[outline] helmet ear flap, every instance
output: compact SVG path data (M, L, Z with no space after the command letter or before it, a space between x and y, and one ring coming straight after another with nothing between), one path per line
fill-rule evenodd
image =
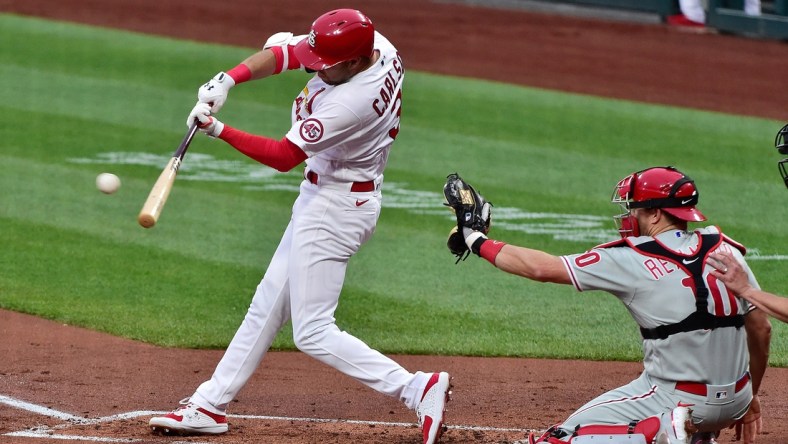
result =
M639 223L636 217L630 213L626 213L621 215L617 220L617 227L620 234L622 238L626 238L631 236L636 237L640 236L640 230Z

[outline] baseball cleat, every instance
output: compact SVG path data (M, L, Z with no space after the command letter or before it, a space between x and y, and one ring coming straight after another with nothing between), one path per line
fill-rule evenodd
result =
M211 412L190 402L188 398L181 401L182 406L164 416L151 418L149 424L153 432L168 435L216 434L226 433L228 430L226 415Z
M716 437L717 434L712 432L703 432L699 433L695 433L692 437L691 444L718 444Z
M425 388L416 411L423 435L423 444L435 444L440 438L445 429L443 422L444 422L445 407L450 398L451 392L451 383L449 374L445 372L441 372L432 374Z

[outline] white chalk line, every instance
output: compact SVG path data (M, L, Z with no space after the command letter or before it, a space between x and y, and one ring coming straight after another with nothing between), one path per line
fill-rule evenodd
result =
M162 415L168 413L164 411L133 411L96 418L85 418L0 394L0 404L4 404L16 409L25 410L43 416L66 421L67 423L52 427L40 426L21 431L5 433L4 436L35 438L43 438L59 440L76 440L96 442L139 442L144 440L133 438L112 438L92 436L58 434L56 431L74 425L92 425L146 416ZM323 418L308 418L260 415L241 415L229 414L228 418L268 421L287 421L313 423L326 423L362 425L388 427L417 427L417 423L373 421ZM510 432L527 434L534 429L506 428L466 425L447 425L447 429L471 431ZM176 440L170 444L179 444ZM192 441L188 441L192 444L200 444Z
M417 423L389 422L372 421L362 420L336 419L312 418L299 418L272 416L248 415L231 415L227 416L231 418L265 420L290 421L294 421L316 423L338 423L360 425L389 426L400 427L417 427ZM447 425L448 429L475 431L510 432L528 432L532 429L508 428L502 428L481 426L459 425Z
M56 434L50 429L37 429L35 430L5 433L4 436L30 438L42 438L56 440L60 440L102 442L141 442L141 439L125 438L113 438L89 436L78 435Z

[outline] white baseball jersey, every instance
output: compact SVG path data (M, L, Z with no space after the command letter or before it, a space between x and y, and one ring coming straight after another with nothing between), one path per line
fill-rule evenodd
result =
M190 401L204 408L223 410L236 396L254 372L280 330L289 320L292 324L294 342L301 351L380 392L401 399L410 409L417 406L431 374L418 371L412 373L336 325L334 315L339 302L349 260L373 234L381 211L382 192L380 186L389 151L399 129L401 91L404 75L402 61L389 41L376 32L374 46L380 55L373 65L341 85L328 85L315 74L296 98L292 108L293 126L285 136L307 154L307 169L318 174L318 181L302 180L289 224L255 293L246 316L210 379L199 386ZM353 189L354 183L375 183L373 188ZM284 61L284 66L294 70L297 64Z
M678 266L670 261L644 255L627 246L615 248L595 248L585 253L562 257L574 285L579 291L602 290L612 293L623 302L639 326L650 329L661 325L677 323L695 311L695 298L692 278ZM737 380L748 368L749 357L744 327L691 331L674 334L665 339L647 340L643 341L644 367L648 374L670 381L694 381L712 384L726 384ZM708 310L716 316L728 316L746 313L750 308L747 301L733 296L722 283L709 273L710 265L704 265L703 277L709 291ZM720 233L716 227L710 226L691 233L673 229L653 237L643 236L626 238L634 245L639 245L654 239L668 249L680 254L690 256L699 249L699 235ZM725 238L718 250L731 252L744 266L754 287L760 288L737 247Z
M292 109L292 126L286 136L292 142L304 150L309 157L306 162L308 169L323 177L346 182L375 180L382 174L388 158L390 148L399 129L402 87L404 76L402 61L393 45L384 37L376 31L374 48L380 52L378 60L366 70L352 77L348 82L338 85L328 85L315 74L295 100Z

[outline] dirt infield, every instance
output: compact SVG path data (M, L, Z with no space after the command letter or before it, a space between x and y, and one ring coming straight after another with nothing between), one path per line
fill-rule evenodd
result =
M208 377L221 356L221 351L165 349L0 309L0 354L3 358L0 379L0 442L47 443L46 435L131 439L154 443L170 443L176 439L148 434L147 423L152 411L166 411ZM274 352L266 356L262 365L232 405L230 413L249 417L231 417L231 433L217 437L179 438L190 442L306 444L325 443L411 444L420 442L414 414L395 400L379 394L299 352ZM454 375L454 399L450 402L447 420L450 426L441 443L508 443L524 437L527 429L542 428L559 421L585 401L610 388L629 382L640 373L642 365L635 363L422 356L395 356L407 369L445 370ZM788 378L788 369L769 369L761 392L766 428L759 443L784 444L788 433L788 400L785 383ZM34 427L32 437L8 436L12 432L29 431Z
M298 443L420 443L413 412L300 353L270 353L231 408L231 432L224 436L174 439L150 435L145 424L154 411L168 410L209 376L223 351L164 349L0 309L0 442L29 443L121 439L125 442ZM775 81L788 70L788 47L784 43L714 35L691 35L658 25L626 24L408 0L371 0L358 4L399 48L408 69L483 78L538 87L771 118L788 121L788 92ZM638 363L420 356L393 357L410 370L446 370L454 374L454 399L449 405L448 422L451 426L441 443L507 443L524 437L527 429L542 429L562 419L586 400L636 377L643 367ZM347 2L315 0L289 1L211 0L0 0L0 10L178 37L255 47L274 31L306 29L313 18L328 9L347 6ZM788 439L788 369L769 369L761 391L765 430L758 443L784 444ZM720 442L729 442L732 434L726 430Z

